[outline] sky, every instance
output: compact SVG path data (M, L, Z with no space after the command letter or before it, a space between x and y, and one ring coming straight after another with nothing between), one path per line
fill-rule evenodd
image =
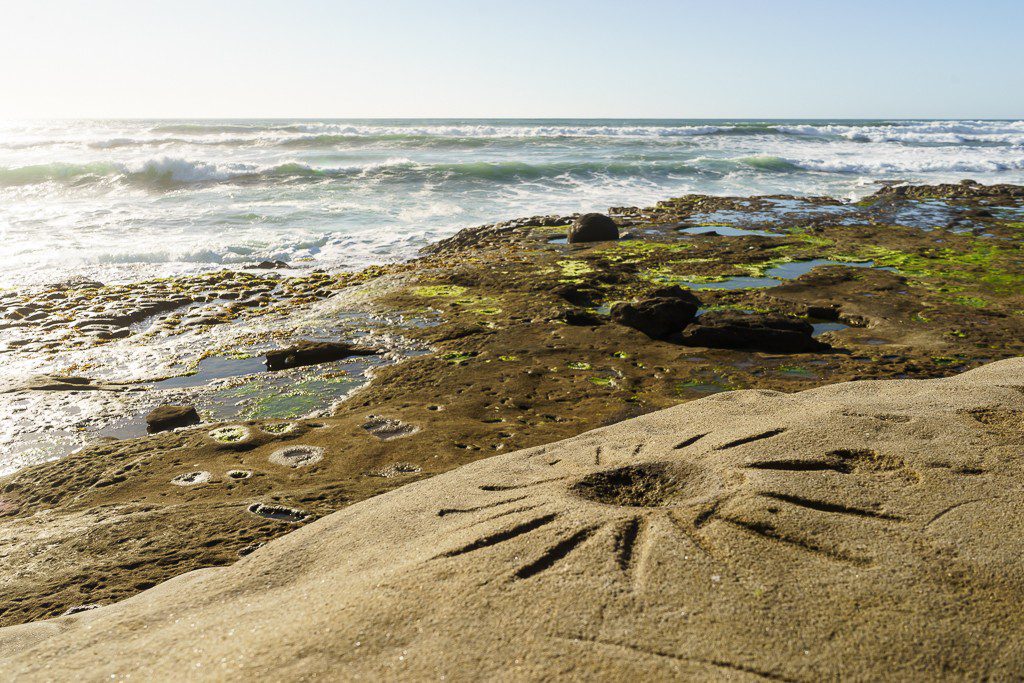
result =
M149 118L294 117L967 118L1024 118L1024 3L1020 0L858 0L751 0L611 2L600 0L495 1L211 0L0 0L0 118L144 117Z

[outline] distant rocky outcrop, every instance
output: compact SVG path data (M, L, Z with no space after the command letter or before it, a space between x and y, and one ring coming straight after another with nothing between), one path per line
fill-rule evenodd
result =
M966 179L957 184L918 185L888 183L875 193L872 198L894 197L901 198L927 199L931 198L962 199L995 198L1007 199L1024 197L1024 186L1007 184L999 184L985 185L970 179Z
M81 391L120 391L127 390L131 386L121 383L100 381L85 377L53 374L46 374L33 377L23 382L12 382L0 383L0 393L32 391L76 392Z
M271 261L262 261L257 263L249 264L246 268L261 270L291 269L291 267L286 261L276 260Z

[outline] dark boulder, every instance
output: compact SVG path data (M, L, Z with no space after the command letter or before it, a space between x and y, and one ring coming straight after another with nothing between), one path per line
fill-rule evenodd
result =
M340 342L325 342L303 341L290 347L266 352L266 359L267 369L273 371L318 364L340 360L353 356L362 356L373 355L378 352L373 349Z
M653 297L633 302L622 302L614 305L611 310L611 317L615 322L638 330L655 339L666 339L679 332L693 320L702 303L690 292L675 286L656 290Z
M806 311L808 317L823 320L835 321L839 320L840 314L839 308L834 305L825 306L813 305L808 305Z
M192 425L199 424L201 420L194 406L183 406L161 405L149 413L146 417L148 432L155 433Z
M700 317L696 323L686 328L682 335L682 344L689 346L698 346L711 348L748 349L778 353L818 352L829 349L827 344L814 339L812 325L807 321L774 315L758 314L748 314L730 311L708 313Z
M619 236L618 226L610 217L597 213L590 213L581 216L575 220L568 232L568 243L581 243L618 240Z

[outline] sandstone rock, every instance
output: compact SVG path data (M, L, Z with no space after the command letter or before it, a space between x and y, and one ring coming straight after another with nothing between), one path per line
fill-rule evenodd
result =
M832 681L1017 680L1024 664L1019 635L1024 627L1024 524L1023 460L1019 456L1024 360L1012 358L947 380L852 382L790 395L761 390L723 393L629 420L556 443L498 456L365 500L257 548L247 548L241 563L184 574L139 595L77 615L0 629L0 665L10 680L92 680L128 670L141 680L195 678L238 680L274 676L300 680L605 680ZM249 503L251 513L286 525L303 521L308 513L270 501Z

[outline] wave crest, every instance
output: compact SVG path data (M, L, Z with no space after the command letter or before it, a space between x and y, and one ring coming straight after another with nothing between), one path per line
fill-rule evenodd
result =
M540 179L568 175L582 177L601 175L622 176L653 174L690 174L700 171L688 163L667 161L653 162L642 161L604 162L595 161L532 163L514 161L492 162L460 162L425 164L399 157L368 164L334 167L315 167L297 160L270 166L240 163L217 164L171 157L160 157L132 165L107 163L101 164L55 164L15 168L0 168L0 186L24 185L51 182L80 184L116 180L139 185L157 187L226 182L273 182L287 180L317 180L351 178L400 181L456 178L498 181L517 179Z
M569 144L613 142L678 146L710 144L715 140L742 137L789 140L811 138L830 141L921 146L999 146L1024 147L1024 121L953 120L940 121L619 121L399 121L217 122L121 122L116 125L62 129L27 129L23 135L2 136L0 148L11 150L56 148L107 149L127 149L205 147L239 148L326 149L369 147L455 149L557 142Z

